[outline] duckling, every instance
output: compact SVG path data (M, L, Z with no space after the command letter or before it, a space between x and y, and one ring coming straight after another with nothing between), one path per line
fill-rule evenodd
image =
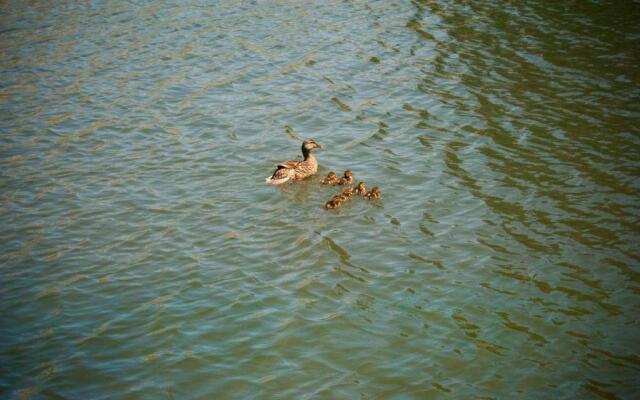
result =
M347 169L344 173L343 177L340 178L337 183L339 185L351 185L353 181L353 176L352 171L348 170Z
M378 199L381 197L381 193L378 187L376 186L372 188L371 191L365 194L365 198L366 198L369 200Z
M344 189L341 195L345 197L347 198L345 199L350 199L353 194L353 191L351 187L349 187Z
M302 160L289 160L278 164L276 169L270 177L266 178L265 183L276 185L282 184L288 181L294 181L303 179L309 176L313 175L317 172L318 164L316 158L310 153L314 149L319 149L322 147L313 140L304 140L301 148L304 159Z
M320 181L320 184L325 185L330 185L335 184L338 178L334 171L330 171L327 176Z
M327 209L333 209L337 208L341 205L342 201L339 196L334 196L331 200L327 201L324 206L326 210Z
M357 186L354 191L355 194L364 196L367 193L366 188L364 182L359 182Z

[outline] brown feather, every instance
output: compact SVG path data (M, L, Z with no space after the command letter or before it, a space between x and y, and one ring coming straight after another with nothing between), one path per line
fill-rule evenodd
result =
M277 165L278 168L296 168L301 161L299 160L288 160L283 162L282 162Z
M320 148L320 145L312 141L305 141L303 144L302 149L304 160L289 160L279 163L276 169L270 178L267 178L266 182L272 184L280 184L292 180L300 180L315 174L318 166L317 161L311 153L312 148Z

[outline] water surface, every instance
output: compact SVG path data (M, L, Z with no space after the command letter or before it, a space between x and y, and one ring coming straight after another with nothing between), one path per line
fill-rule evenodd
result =
M295 1L3 2L0 9L0 392L1 398L289 398L293 399L556 398L632 399L640 397L640 224L640 58L639 2L404 1L325 1L307 4ZM382 188L380 202L353 201L333 212L320 207L335 191L318 185L317 178L276 189L263 183L277 162L298 156L301 137L321 142L320 173L353 169L356 179Z

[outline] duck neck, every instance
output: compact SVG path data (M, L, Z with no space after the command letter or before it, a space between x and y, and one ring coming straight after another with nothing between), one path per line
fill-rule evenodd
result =
M309 159L314 157L312 156L310 150L307 149L303 147L302 150L303 156L305 161Z

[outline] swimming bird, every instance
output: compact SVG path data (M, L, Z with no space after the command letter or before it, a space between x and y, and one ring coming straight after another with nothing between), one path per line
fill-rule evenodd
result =
M337 179L336 173L332 171L330 172L329 172L327 176L319 182L323 185L331 185L336 183Z
M337 183L339 185L350 185L353 181L353 176L352 171L348 170L347 170L345 171L344 172L343 177L340 178Z
M352 188L349 187L344 189L341 195L345 197L347 198L345 199L350 199L353 194L353 192Z
M357 186L354 191L355 194L360 195L364 195L367 193L366 188L364 182L359 182Z
M291 160L285 161L277 165L277 168L272 175L265 180L266 183L276 185L282 184L288 181L300 180L315 174L317 172L318 164L316 159L311 153L312 150L317 148L319 149L322 147L313 140L304 140L301 148L304 160Z
M331 200L327 201L324 206L326 210L327 209L333 209L337 208L341 205L342 201L343 200L339 197L341 196L334 196Z
M369 200L378 199L381 197L381 193L378 187L376 186L372 188L371 191L365 194L365 198L366 198Z

